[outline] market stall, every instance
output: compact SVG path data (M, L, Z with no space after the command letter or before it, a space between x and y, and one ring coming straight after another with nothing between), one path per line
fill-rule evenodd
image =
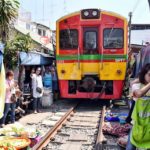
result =
M50 67L52 65L54 58L54 57L47 54L46 54L32 51L27 53L25 52L20 52L19 56L19 60L20 64L24 69L24 79L22 81L22 86L23 84L22 88L24 95L25 98L28 99L32 100L31 89L31 72L33 68L36 69L34 68L41 67L43 71L46 66ZM49 92L49 90L45 88L44 91L45 91L43 96L45 100L41 102L45 102L41 105L45 106L49 106L52 102L48 101L47 103L47 100L52 99L52 94L50 90Z
M19 56L20 60L19 58L19 64L24 67L25 73L25 78L23 82L24 82L23 89L24 89L24 93L30 93L31 88L30 85L31 80L30 76L32 68L39 67L47 66L51 66L53 62L54 58L54 57L47 54L36 52L32 52L32 51L27 53L25 52L20 52Z

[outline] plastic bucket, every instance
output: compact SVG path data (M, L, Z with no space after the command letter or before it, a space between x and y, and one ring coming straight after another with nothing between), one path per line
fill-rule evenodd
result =
M44 92L41 100L41 104L43 108L45 108L51 106L53 102L53 94L51 90L52 89L46 89L45 87Z

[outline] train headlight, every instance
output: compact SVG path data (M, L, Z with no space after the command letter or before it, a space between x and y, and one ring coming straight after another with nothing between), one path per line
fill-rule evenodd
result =
M61 72L63 74L67 73L66 72L66 71L62 69Z
M92 10L92 15L95 16L99 15L98 14L98 11L94 10L93 12Z
M85 17L89 16L89 12L88 11L84 11L84 13L83 13Z
M100 10L98 9L85 9L81 10L81 15L82 19L99 19L100 17Z

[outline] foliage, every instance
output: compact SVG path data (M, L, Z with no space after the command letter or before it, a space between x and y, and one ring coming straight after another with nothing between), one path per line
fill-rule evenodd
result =
M0 0L0 32L1 36L0 37L2 41L2 42L6 43L6 37L7 39L10 24L13 22L16 17L17 17L18 13L19 6L20 4L18 0Z
M29 51L31 46L32 40L29 34L25 35L21 34L19 34L12 40L7 42L4 53L4 62L6 67L10 69L11 69L16 66L18 61L18 57L19 51L23 51L27 52Z
M23 51L28 52L29 51L31 46L32 40L29 34L25 35L21 34L17 36L16 37L13 41L12 44L12 49L15 49L17 51Z
M17 53L15 49L11 48L12 47L12 43L11 42L13 41L8 41L5 48L4 53L4 63L6 68L12 69L14 65L15 67L17 64L17 60L18 56L17 58Z

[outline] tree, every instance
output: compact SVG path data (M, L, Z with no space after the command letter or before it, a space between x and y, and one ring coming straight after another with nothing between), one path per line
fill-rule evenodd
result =
M30 51L31 47L32 40L29 34L25 35L21 34L19 34L12 40L7 42L6 47L4 53L4 63L6 68L12 69L17 66L18 60L18 55L20 51L24 51L26 52ZM18 83L21 88L21 78L23 70L23 67L19 65L19 70Z
M12 41L7 41L6 46L5 44L4 57L4 62L5 68L9 69L13 69L17 64L17 51L16 50L12 48Z
M7 41L4 53L4 63L6 68L12 69L17 66L18 60L18 54L21 50L22 51L28 52L30 50L31 46L32 40L29 34L25 35L21 34L18 34L13 40Z
M14 38L12 45L14 50L15 48L16 50L17 51L23 51L27 52L30 51L32 40L29 34L29 33L25 35L21 34L18 34L15 39Z
M16 17L17 17L18 13L19 6L20 4L18 0L0 0L0 34L1 34L0 38L3 43L7 43L6 42L8 36L10 23L11 24L13 22Z

